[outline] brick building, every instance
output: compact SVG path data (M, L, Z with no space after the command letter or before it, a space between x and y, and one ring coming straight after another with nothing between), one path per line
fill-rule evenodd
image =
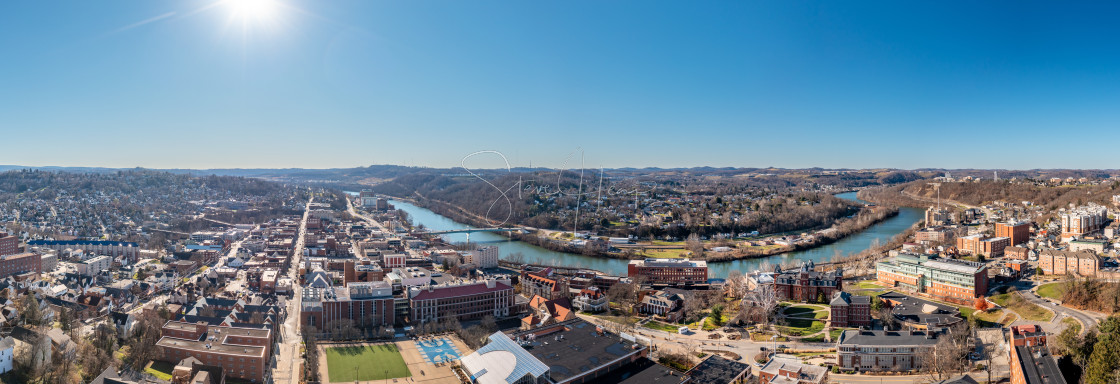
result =
M946 243L953 240L955 236L954 232L951 229L943 227L928 227L923 229L922 229L915 232L915 241L922 243Z
M1030 222L1026 221L1017 221L1019 222L1000 223L996 223L994 227L995 233L995 237L1006 237L1010 239L1010 245L1017 245L1028 242L1030 235Z
M1011 246L1004 249L1004 256L1009 259L1018 260L1028 260L1030 251L1028 248L1015 246Z
M863 372L874 371L889 371L902 372L912 370L921 370L926 364L926 357L932 354L934 348L942 338L948 336L947 330L942 329L917 331L851 330L845 331L837 338L838 367L845 370L855 370Z
M19 253L19 240L17 237L10 235L6 233L0 232L0 256L9 255Z
M1043 275L1064 275L1069 274L1083 276L1096 276L1101 266L1101 261L1100 257L1093 253L1088 251L1075 252L1053 249L1043 249L1039 252L1038 261L1038 265L1043 271Z
M568 297L569 296L568 281L567 277L554 274L551 268L547 268L543 270L533 271L523 270L520 282L522 286L522 294L527 297L541 296L547 300L551 300Z
M862 296L852 295L846 292L840 292L830 303L830 321L832 327L856 327L871 326L872 322L871 315L871 301L869 296Z
M789 300L793 301L826 303L835 293L842 290L843 278L842 270L838 269L826 272L815 271L815 265L812 261L808 261L799 268L786 271L782 271L780 267L776 267L774 273L774 292L778 300Z
M980 234L971 235L957 238L957 248L962 254L979 255L987 257L999 257L1003 255L1005 248L1011 245L1011 239L1007 237L987 237Z
M42 263L39 255L34 253L20 253L0 256L0 278L30 272L41 273Z
M1012 327L1010 331L1012 342L1008 344L1010 361L1010 383L1015 384L1052 384L1067 383L1054 357L1050 354L1046 344L1046 334L1036 325L1021 325L1023 326Z
M498 318L511 316L515 306L514 289L507 281L499 281L495 279L488 279L483 282L418 287L414 287L408 290L411 313L411 319L412 323L431 322L437 322L449 317L457 317L460 321L478 319L482 318L488 315Z
M269 375L268 364L271 359L272 345L272 330L265 328L248 328L169 321L161 328L162 338L155 344L161 351L159 359L174 364L188 357L193 357L206 365L222 367L228 377L237 378L259 383L267 381Z
M708 268L705 261L694 261L687 259L645 259L643 260L631 260L628 266L628 276L632 279L644 279L644 283L663 285L681 285L704 284L708 281Z

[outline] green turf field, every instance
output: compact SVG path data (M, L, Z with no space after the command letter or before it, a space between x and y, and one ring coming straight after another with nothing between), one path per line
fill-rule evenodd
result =
M381 380L412 376L402 356L394 344L325 348L330 382L343 382Z

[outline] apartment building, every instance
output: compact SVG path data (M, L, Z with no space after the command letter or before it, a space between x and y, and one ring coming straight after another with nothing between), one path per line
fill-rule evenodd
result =
M481 282L474 282L440 285L430 285L423 287L414 287L408 290L411 313L411 321L415 323L426 322L436 322L452 317L462 320L480 319L488 315L498 318L511 316L515 305L514 290L509 282L491 278Z
M1092 252L1086 251L1074 252L1047 248L1040 251L1038 257L1039 268L1041 268L1044 275L1063 275L1096 276L1101 266L1101 258Z
M138 258L141 250L137 243L129 242L77 240L65 241L43 240L32 240L27 243L29 247L38 247L48 249L52 249L61 252L69 249L74 250L79 249L83 250L87 253L110 256L114 258L119 257L123 257L131 262L135 262Z
M271 358L272 346L272 330L265 328L248 328L169 321L162 328L162 337L155 345L161 350L160 359L174 364L188 357L193 357L206 365L222 367L228 377L236 378L258 383L267 381L269 374L268 365Z
M1090 251L1097 254L1102 254L1109 243L1102 239L1077 239L1069 241L1069 250L1074 252L1085 251Z
M1030 253L1030 249L1025 247L1011 246L1004 249L1004 256L1009 259L1016 260L1028 260Z
M93 276L98 274L102 271L110 269L112 264L112 258L105 256L97 256L76 265L79 274L83 276Z
M499 248L496 246L485 246L473 251L466 251L461 253L461 256L465 264L471 264L479 268L496 268L499 264Z
M29 253L23 253L0 256L0 278L30 272L41 273L42 264L39 254Z
M19 253L19 239L12 235L6 233L0 232L0 256L9 255Z
M1079 238L1086 234L1102 229L1107 219L1107 208L1099 205L1091 204L1086 206L1082 206L1062 213L1059 218L1061 223L1062 232L1061 237L1064 241L1074 238Z
M982 263L951 259L943 259L925 254L900 253L896 258L876 263L878 281L888 286L924 293L948 301L971 304L975 298L986 294L988 287L988 275L986 266Z
M705 261L694 261L687 259L655 259L631 260L628 266L628 276L632 279L643 279L645 283L661 285L681 285L704 284L708 282L708 267Z
M340 320L351 320L357 328L366 328L384 326L392 326L396 321L392 288L391 284L381 281L375 282L351 282L344 287L306 288L302 291L301 315L301 326L312 326L322 328Z
M841 269L824 272L815 271L815 264L811 261L807 261L799 268L784 271L779 267L775 268L773 277L774 293L779 300L789 300L793 301L826 303L835 293L842 290L843 278L843 273Z
M841 369L865 372L872 371L905 371L922 369L924 365L923 357L931 354L941 337L948 337L948 331L944 329L915 331L853 330L844 331L837 339L838 364Z
M832 327L870 327L872 323L871 314L871 298L867 296L852 295L846 292L839 292L830 303L830 321Z
M1018 222L996 223L994 227L995 237L1006 237L1010 239L1010 245L1017 245L1025 243L1030 239L1030 227L1031 225L1029 221L1016 221Z
M946 243L953 240L955 236L954 232L950 228L940 227L928 227L923 229L922 229L915 232L915 241L922 243Z
M939 226L947 224L951 221L951 214L948 208L928 207L925 213L925 224L927 227L934 226Z

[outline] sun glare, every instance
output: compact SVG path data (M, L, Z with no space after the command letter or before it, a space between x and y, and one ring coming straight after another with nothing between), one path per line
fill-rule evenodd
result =
M275 0L224 0L231 11L233 17L244 22L271 22L277 15L280 4Z

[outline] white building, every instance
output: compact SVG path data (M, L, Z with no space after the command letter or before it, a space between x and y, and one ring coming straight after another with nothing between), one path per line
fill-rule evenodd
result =
M10 336L0 339L0 375L9 372L13 369L13 363L15 343L15 339Z
M77 265L78 273L84 276L91 276L99 274L101 271L110 269L112 261L111 257L102 255L102 256L93 257Z
M499 248L496 246L486 246L474 251L468 251L462 252L463 263L473 265L479 268L496 268L499 264Z

